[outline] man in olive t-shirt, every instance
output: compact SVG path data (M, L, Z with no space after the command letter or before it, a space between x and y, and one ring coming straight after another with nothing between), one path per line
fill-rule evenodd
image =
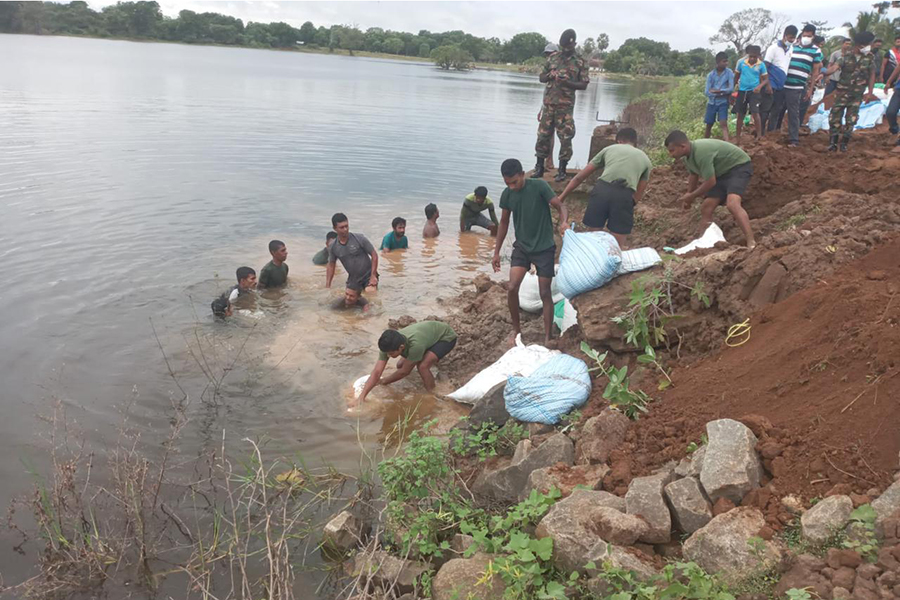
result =
M380 352L379 357L362 391L353 404L361 404L371 390L378 385L388 385L404 378L416 367L427 391L434 390L435 382L430 369L456 346L457 334L449 325L439 321L422 321L398 330L385 330L377 342ZM382 380L381 377L389 359L400 357L396 371Z
M685 133L677 130L670 133L665 142L668 153L673 159L684 158L684 164L690 174L687 192L680 199L685 210L690 209L694 199L700 197L704 198L701 208L701 235L710 224L715 210L721 204L726 206L744 234L748 249L756 246L748 215L741 204L753 172L753 167L750 157L740 148L728 142L715 139L702 139L689 141ZM699 185L699 179L703 179L703 183Z
M268 246L272 259L260 271L258 279L258 287L261 289L279 287L285 285L289 271L288 266L285 262L288 254L286 249L286 245L280 240L271 240Z
M515 240L511 257L508 290L508 301L513 329L509 345L514 345L516 336L521 333L518 295L520 286L531 265L535 266L539 283L545 333L544 342L550 345L553 314L551 283L554 273L555 252L556 248L550 211L550 205L558 211L560 236L564 234L567 225L568 213L565 204L554 193L547 182L541 179L526 178L520 161L511 158L504 161L501 166L501 172L507 187L502 193L499 204L502 212L492 263L494 272L500 272L500 251L508 232L511 213L515 227Z

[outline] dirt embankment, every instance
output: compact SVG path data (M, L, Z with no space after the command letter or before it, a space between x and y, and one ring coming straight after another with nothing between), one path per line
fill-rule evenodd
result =
M673 287L671 309L681 317L669 326L669 346L658 349L675 385L664 392L655 392L659 374L637 365L635 349L625 345L621 328L609 321L626 307L633 280L644 278L651 283L663 275L662 268L618 278L607 286L574 299L580 324L561 338L561 349L581 358L578 346L583 339L598 349L610 349L616 363L632 365L632 382L656 397L649 414L631 426L625 445L612 455L605 489L622 493L632 477L646 474L666 462L683 458L691 442L699 443L707 421L727 417L744 420L758 434L769 480L764 492L745 500L761 506L774 527L781 523L777 499L792 492L807 500L841 490L862 494L885 487L898 467L900 412L900 242L900 156L890 153L892 136L869 132L855 136L850 154L827 154L825 135L808 136L800 149L789 149L772 139L750 146L755 172L745 203L760 245L750 252L727 211L720 209L715 217L730 244L693 254L670 265ZM477 289L451 301L449 320L461 335L458 349L441 369L459 384L504 353L509 329L505 288L484 279L476 282ZM678 246L697 236L698 210L684 211L675 203L686 187L687 174L680 166L655 169L646 198L638 206L631 246ZM723 344L729 326L746 318L752 327L749 341L734 349ZM535 342L541 330L540 317L523 314L523 329ZM596 414L605 406L599 381L583 413ZM700 281L711 301L708 308L690 294L689 288ZM571 206L573 220L579 221L584 206L576 197Z

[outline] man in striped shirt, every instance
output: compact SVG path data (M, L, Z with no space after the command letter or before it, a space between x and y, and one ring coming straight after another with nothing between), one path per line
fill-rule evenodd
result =
M816 29L814 25L809 24L803 27L798 43L794 46L784 86L785 92L785 101L788 117L789 146L794 147L799 146L799 129L802 117L800 113L800 108L812 95L814 84L818 77L823 57L821 51L812 44Z

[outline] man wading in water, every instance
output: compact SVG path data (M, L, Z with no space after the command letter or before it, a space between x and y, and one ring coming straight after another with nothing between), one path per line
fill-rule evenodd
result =
M378 279L377 271L378 263L378 255L371 243L363 234L350 234L348 218L342 213L336 213L332 218L333 226L338 238L329 246L329 260L326 272L326 288L330 288L335 272L335 264L339 259L349 275L345 287L361 292L362 290L373 291L378 287Z

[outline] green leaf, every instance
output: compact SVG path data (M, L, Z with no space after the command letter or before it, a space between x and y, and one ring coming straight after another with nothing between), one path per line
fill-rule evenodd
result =
M551 559L553 547L553 541L551 537L547 537L540 540L532 540L530 546L537 556L546 561Z
M662 391L670 387L671 383L669 380L662 380L659 382L658 389L660 391Z

